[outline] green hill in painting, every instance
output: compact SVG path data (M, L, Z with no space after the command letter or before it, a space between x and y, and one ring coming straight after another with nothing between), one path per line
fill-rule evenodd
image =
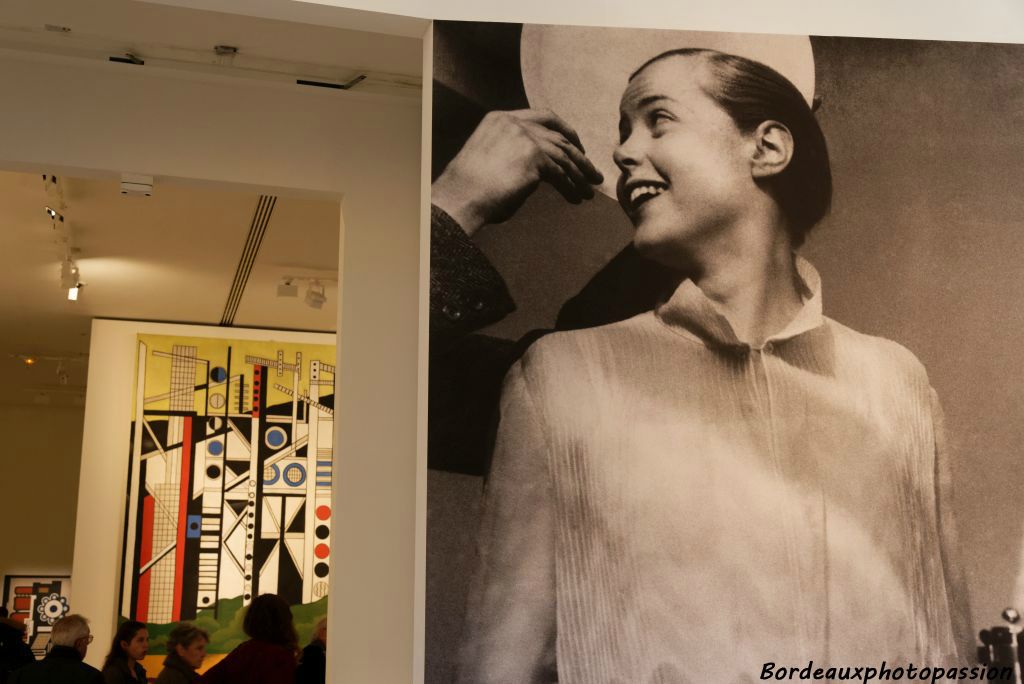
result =
M241 597L220 600L214 608L200 610L196 618L192 622L209 633L211 639L207 649L209 653L228 653L238 645L247 639L242 629L244 614ZM291 611L293 615L300 645L308 643L317 622L327 614L327 596L316 602L292 606ZM178 623L167 624L147 624L150 640L150 654L165 654L167 637Z

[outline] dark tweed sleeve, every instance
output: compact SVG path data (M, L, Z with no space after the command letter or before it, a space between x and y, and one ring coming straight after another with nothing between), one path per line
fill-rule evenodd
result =
M501 276L481 251L470 239L455 220L437 206L431 206L430 314L430 332L434 340L455 338L472 332L503 318L515 309L515 305Z

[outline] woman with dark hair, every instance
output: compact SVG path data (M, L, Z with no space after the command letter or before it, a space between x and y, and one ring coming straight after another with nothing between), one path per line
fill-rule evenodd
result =
M142 659L147 655L149 644L149 635L145 623L133 620L122 622L114 636L110 650L104 662L102 674L106 684L129 684L133 682L143 683L147 681L146 671L141 664Z
M290 684L294 681L298 650L298 639L290 608L284 600L275 594L263 594L255 598L247 609L243 623L243 630L249 639L241 644L202 676L201 682L223 683L244 682L254 684Z
M209 634L204 630L189 623L181 623L170 632L167 641L167 650L168 654L163 663L163 669L156 680L157 684L189 684L193 682L198 682L200 678L196 671L201 667L206 655L206 648L209 641Z
M950 476L937 403L923 367L911 353L894 342L858 333L822 315L820 276L795 250L830 207L832 184L825 139L805 98L787 79L759 62L713 50L691 49L661 53L635 70L620 100L617 200L635 228L633 242L640 254L678 273L676 289L655 309L614 324L548 335L532 346L506 377L481 529L480 564L469 601L460 682L747 682L774 676L767 666L906 664L949 665L973 641L966 618L949 497Z

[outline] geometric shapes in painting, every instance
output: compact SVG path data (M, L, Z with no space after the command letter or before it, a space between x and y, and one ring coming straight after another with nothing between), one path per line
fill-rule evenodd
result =
M63 596L58 593L49 593L51 594L39 597L36 602L36 619L52 627L56 622L69 612L67 597Z
M289 486L296 487L303 485L306 478L305 470L301 464L293 463L287 466L283 475L285 481Z
M45 656L49 646L50 635L53 625L61 618L70 612L70 576L23 576L7 575L4 580L2 605L8 609L10 618L24 623L26 627L27 642L37 659Z
M222 607L232 612L240 599L242 609L261 593L276 593L293 605L312 604L326 597L328 573L327 554L333 462L334 346L322 345L140 335L137 347L125 545L122 565L121 616L158 625L198 618L201 612L219 620Z
M278 426L268 428L264 437L264 441L267 447L274 450L277 450L283 447L287 442L288 438L287 434L283 428Z

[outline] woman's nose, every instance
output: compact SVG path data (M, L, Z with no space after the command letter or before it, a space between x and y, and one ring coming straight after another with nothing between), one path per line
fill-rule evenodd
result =
M636 136L631 136L621 142L616 148L613 153L613 159L615 163L622 172L638 166L640 157L639 145L636 140Z

